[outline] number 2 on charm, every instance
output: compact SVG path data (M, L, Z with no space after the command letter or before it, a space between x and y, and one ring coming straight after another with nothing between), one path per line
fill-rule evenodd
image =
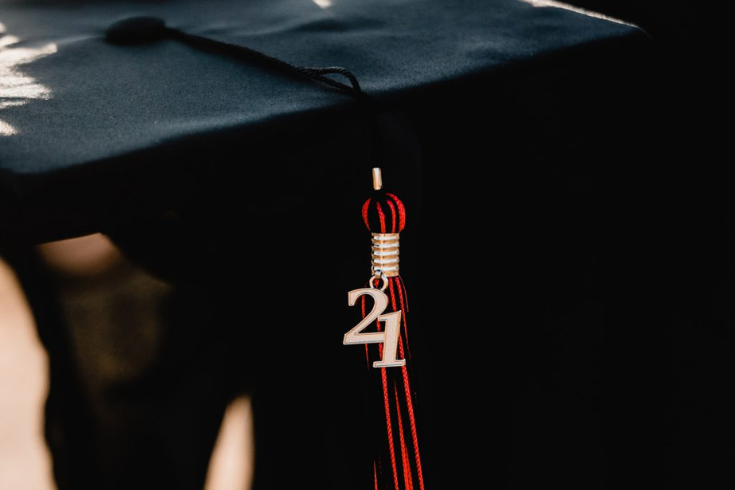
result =
M383 355L381 361L373 361L373 367L400 367L406 364L405 359L396 359L401 318L401 310L383 314L388 304L388 299L385 293L379 289L371 288L360 288L348 292L348 306L354 306L357 299L366 294L374 299L373 309L357 325L344 334L343 345L383 343ZM364 329L376 320L385 323L385 331L373 332L363 332Z

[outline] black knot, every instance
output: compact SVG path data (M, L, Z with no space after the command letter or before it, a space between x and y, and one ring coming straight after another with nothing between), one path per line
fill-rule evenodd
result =
M151 43L163 39L167 34L167 27L162 19L155 17L140 16L127 18L116 22L109 26L106 32L106 40L114 44L127 45Z

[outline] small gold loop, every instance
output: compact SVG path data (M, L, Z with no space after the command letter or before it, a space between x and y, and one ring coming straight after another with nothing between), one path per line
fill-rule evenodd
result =
M369 282L371 288L375 289L375 286L373 285L374 281L379 279L383 281L382 282L381 291L385 291L387 289L389 282L388 278L381 270L377 270L371 278Z

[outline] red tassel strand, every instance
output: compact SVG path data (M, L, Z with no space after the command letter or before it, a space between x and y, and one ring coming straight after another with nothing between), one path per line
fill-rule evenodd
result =
M396 360L406 360L402 366L374 367L372 363L384 359L387 342L377 341L365 344L368 369L376 372L371 375L382 402L383 430L373 463L375 490L424 490L416 415L414 411L416 394L412 385L411 360L408 338L408 297L404 282L398 271L397 249L396 258L382 261L379 254L376 266L376 253L374 248L373 275L366 287L383 290L387 298L386 313L400 312L400 322L396 353ZM382 191L382 183L379 169L375 169L373 174L378 176L375 194L366 201L362 208L362 217L369 231L374 234L400 234L406 224L406 214L403 202L394 194ZM366 330L374 328L376 332L388 332L388 328L379 319L373 322ZM361 303L362 317L369 313L370 308L363 294ZM382 270L380 264L392 265Z

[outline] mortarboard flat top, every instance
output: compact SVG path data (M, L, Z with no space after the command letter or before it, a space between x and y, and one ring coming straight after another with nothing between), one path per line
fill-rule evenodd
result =
M453 84L490 75L516 65L583 47L646 38L637 27L560 8L557 3L532 0L459 1L445 2L413 0L299 0L123 2L61 1L0 1L0 189L0 214L6 231L21 230L41 240L95 231L96 222L108 205L104 196L116 196L124 176L161 161L176 166L170 159L216 136L236 136L245 150L270 133L311 127L310 117L337 120L355 107L355 100L343 93L167 39L127 47L106 41L106 31L113 23L130 16L155 16L179 31L246 47L300 67L344 67L357 77L364 92L391 106L412 99L446 93Z

